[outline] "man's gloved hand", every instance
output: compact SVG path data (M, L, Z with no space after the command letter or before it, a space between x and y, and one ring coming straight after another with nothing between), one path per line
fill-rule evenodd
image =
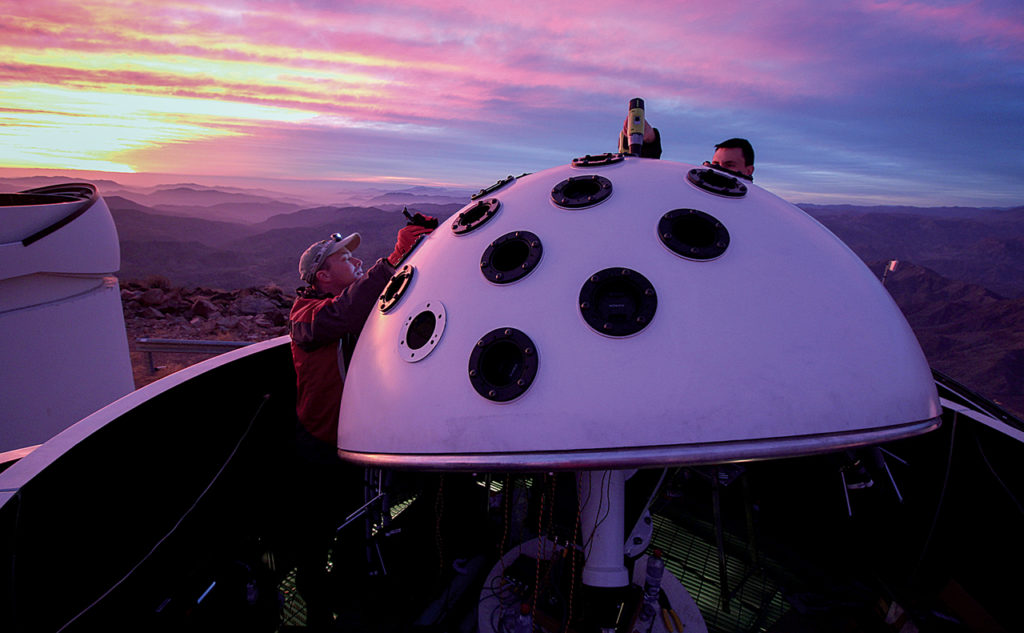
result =
M426 216L419 212L417 212L411 216L406 212L406 217L408 218L407 225L426 227L424 228L434 229L438 227L438 220L432 216Z
M395 248L392 254L387 257L388 262L393 266L397 266L400 261L405 257L421 237L432 232L433 228L411 224L400 229L397 235L397 240Z

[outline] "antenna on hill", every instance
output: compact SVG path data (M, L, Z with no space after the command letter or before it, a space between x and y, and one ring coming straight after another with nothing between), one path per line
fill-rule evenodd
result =
M882 285L884 286L888 273L895 271L899 263L899 260L892 259L894 260L889 260L883 272L881 280Z

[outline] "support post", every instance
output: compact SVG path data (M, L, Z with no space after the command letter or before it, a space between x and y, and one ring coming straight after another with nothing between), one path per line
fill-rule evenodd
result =
M581 509L581 533L585 547L585 563L582 573L582 584L593 587L609 588L626 587L629 583L629 573L624 564L624 515L625 471L607 470L582 472L577 475Z

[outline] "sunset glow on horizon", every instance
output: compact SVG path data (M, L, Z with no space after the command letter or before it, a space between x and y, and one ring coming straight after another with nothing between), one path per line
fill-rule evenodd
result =
M665 159L698 164L709 157L715 143L732 136L749 137L757 149L757 183L793 201L1011 206L1024 204L1024 9L1017 2L862 0L826 7L807 0L719 5L697 2L531 2L511 4L422 0L391 3L239 0L137 2L129 0L5 2L0 54L0 168L304 179L336 179L480 187L506 175L550 167L586 153L611 152L630 97L644 96L649 120L662 131Z

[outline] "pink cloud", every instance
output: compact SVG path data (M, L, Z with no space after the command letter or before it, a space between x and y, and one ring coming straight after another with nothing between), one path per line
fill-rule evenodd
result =
M1021 5L1003 10L1001 15L997 9L977 0L939 6L916 1L898 0L868 0L861 5L866 13L886 15L900 19L902 27L916 32L929 33L963 43L980 40L988 46L1007 51L1017 60L1024 56L1024 9Z
M42 84L118 93L177 96L303 110L324 133L358 135L379 122L386 129L415 129L413 143L440 130L478 139L481 134L506 147L526 147L546 112L561 117L556 125L589 135L584 125L603 125L611 103L623 108L628 97L642 96L662 110L653 116L679 124L733 117L744 127L751 121L793 122L798 138L810 118L826 129L830 110L844 110L853 118L868 119L891 105L910 112L916 93L941 94L957 81L974 80L984 73L965 70L964 59L1020 60L1024 38L1022 9L988 2L943 2L941 6L910 0L859 0L855 3L824 3L815 0L741 1L727 3L639 0L625 5L617 0L562 2L530 0L500 5L466 0L405 0L401 2L305 0L164 0L154 3L113 0L35 0L10 6L0 29L0 86ZM259 121L238 127L252 142L245 160L256 160ZM212 127L237 125L206 119L196 124ZM1004 66L986 66L987 77L999 76ZM40 109L59 111L70 105L40 104ZM177 152L188 162L186 146L175 146Z
M378 3L347 3L344 10L310 10L291 2L242 5L238 13L213 5L162 2L143 12L96 10L72 32L52 20L56 12L52 3L43 4L37 21L15 21L33 25L32 31L17 33L20 43L59 40L66 51L105 51L113 55L182 55L205 59L245 61L322 71L353 70L377 74L403 86L408 100L422 106L418 116L433 117L455 104L474 117L474 105L494 99L499 88L634 92L641 81L650 87L653 96L711 103L733 100L742 92L780 96L817 94L830 79L818 73L765 73L763 59L785 68L805 62L804 53L787 44L752 36L747 29L727 27L751 19L742 10L698 5L682 11L673 3L647 3L631 9L628 21L614 2L588 3L578 11L556 3L540 3L528 10L508 8L497 13L477 3L407 2L398 10L384 11ZM313 58L324 53L365 55L370 60L345 64ZM305 58L283 57L273 46L310 54ZM400 98L404 95L384 92L380 98ZM639 45L627 46L630 33Z

